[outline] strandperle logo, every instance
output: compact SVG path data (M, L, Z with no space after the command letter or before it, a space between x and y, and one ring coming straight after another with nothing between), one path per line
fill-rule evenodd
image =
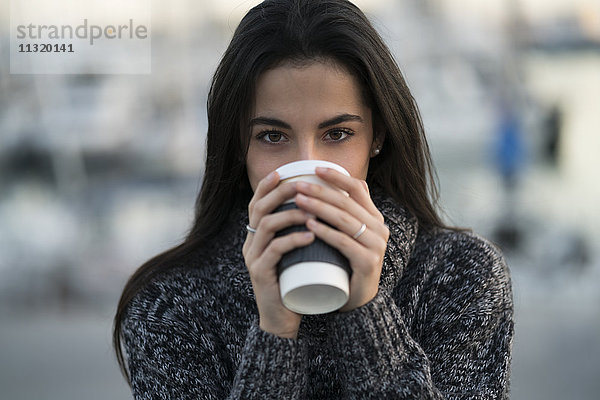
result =
M151 74L151 47L152 25L151 0L10 0L10 74Z
M94 45L94 41L100 39L146 39L148 36L148 27L142 24L136 25L133 19L129 19L128 24L109 25L111 24L103 25L88 24L88 19L83 19L82 24L76 26L68 25L43 25L31 23L27 25L18 25L16 28L16 39L43 40L89 39L89 45Z

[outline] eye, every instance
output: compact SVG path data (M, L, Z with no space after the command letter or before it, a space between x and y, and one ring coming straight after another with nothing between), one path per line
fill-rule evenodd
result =
M281 142L284 137L283 133L279 131L274 130L270 130L268 131L264 131L258 134L257 137L260 140L262 140L267 143L273 143L273 144Z
M337 128L338 129L333 129L329 131L325 134L325 137L329 137L330 142L331 141L341 141L345 140L350 136L354 135L353 131L347 129Z

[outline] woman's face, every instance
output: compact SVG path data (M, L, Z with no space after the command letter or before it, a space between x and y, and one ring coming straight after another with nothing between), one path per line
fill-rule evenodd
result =
M260 76L256 87L255 104L250 123L250 140L246 163L250 184L254 191L261 179L280 166L290 162L308 159L326 160L341 165L355 178L366 179L370 159L377 145L374 141L371 109L364 104L359 86L354 77L333 63L324 63L316 62L300 66L287 63L266 71Z

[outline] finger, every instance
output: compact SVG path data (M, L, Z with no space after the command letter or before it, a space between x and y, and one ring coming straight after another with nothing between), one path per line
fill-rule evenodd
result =
M306 212L315 216L336 228L354 240L353 237L361 227L363 223L369 228L372 235L377 235L381 237L385 236L385 226L359 206L358 217L352 214L342 207L325 202L317 198L309 197L299 193L295 196L296 204ZM366 246L370 246L374 244L369 241L369 236L364 233L359 237L359 241Z
M250 259L257 257L264 251L277 232L294 225L304 225L309 216L307 213L300 209L291 209L289 210L283 211L267 215L262 218L258 226L250 247L247 252L247 257Z
M346 195L338 189L321 185L304 182L297 182L297 192L305 195L311 198L316 198L337 208L344 211L359 221L358 227L364 222L372 225L373 229L383 232L383 227L377 229L379 218L375 218L361 205L354 199ZM333 225L336 225L336 218L345 218L345 214L341 214L335 211L335 216L328 214L334 210L328 209L322 217ZM347 229L341 229L349 234L356 231L356 223L353 221L349 221ZM319 207L318 203L314 203L313 207Z
M250 225L256 229L261 219L266 215L270 214L276 208L286 201L292 198L296 193L296 183L292 182L290 183L285 183L278 186L265 193L262 197L258 197L256 193L252 199L248 207Z
M347 176L331 168L317 167L316 172L317 176L327 182L345 191L372 215L378 215L379 211L370 198L369 191L366 182L352 177Z
M366 223L372 229L382 236L388 235L388 229L384 224L384 219L382 214L374 205L368 194L367 182L359 180L360 185L364 188L367 193L368 201L374 210L372 214L360 204L356 200L337 189L307 182L297 182L297 192L325 201L336 207L349 213L359 220L361 224Z
M250 202L248 207L250 212L254 207L255 203L261 199L274 189L278 184L279 180L279 176L277 172L273 171L265 177L259 181L253 196Z
M254 197L261 198L275 187L279 181L279 176L277 172L273 171L266 176L260 180L254 193Z
M370 270L373 266L377 266L381 264L383 252L379 253L374 249L370 249L347 235L332 228L320 222L313 219L309 219L306 224L309 230L313 232L316 236L331 246L337 249L350 261L353 271L358 270ZM365 231L364 235L369 234Z
M249 272L253 279L258 282L270 282L277 273L274 267L280 260L283 255L291 250L309 245L315 239L315 234L310 231L305 231L301 232L297 232L273 239L262 253L249 268Z
M252 211L254 210L256 202L263 198L265 195L271 191L277 186L279 177L277 172L273 171L267 175L267 176L260 180L248 205L249 216L252 215ZM248 224L252 227L256 227L253 224L254 221L250 220Z

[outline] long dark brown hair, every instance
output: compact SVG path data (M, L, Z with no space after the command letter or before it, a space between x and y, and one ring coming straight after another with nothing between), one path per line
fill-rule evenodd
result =
M379 131L384 130L385 138L380 155L370 160L367 182L370 186L377 185L413 213L423 225L444 226L437 212L437 186L422 121L416 104L398 67L386 45L365 16L356 6L346 0L268 0L251 9L241 21L213 77L207 104L208 122L206 163L202 186L195 205L195 219L188 235L181 244L149 260L132 275L123 290L114 320L113 343L118 362L125 376L129 380L121 343L121 326L128 303L157 273L169 268L175 261L200 248L212 237L219 232L233 209L247 204L252 195L245 164L248 138L242 132L248 121L253 102L256 81L262 72L284 61L303 62L314 60L332 60L355 76L362 88L366 103L370 106Z

